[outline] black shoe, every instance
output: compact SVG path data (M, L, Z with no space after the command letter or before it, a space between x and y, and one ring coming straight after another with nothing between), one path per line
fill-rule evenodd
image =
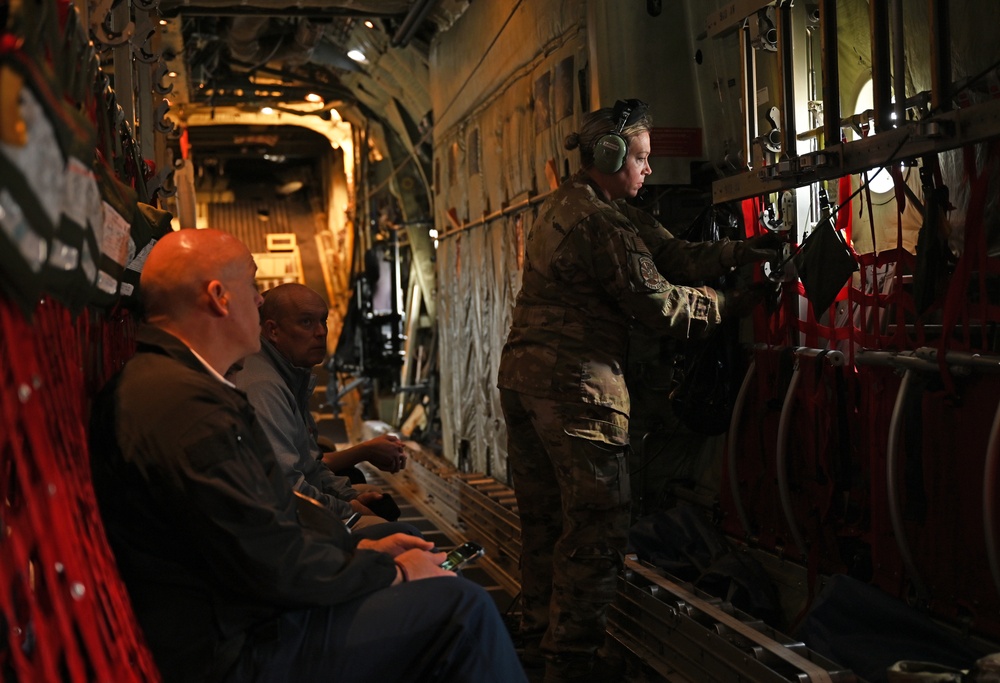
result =
M595 658L586 656L551 656L547 658L543 683L589 683L595 680L593 670Z
M618 656L598 652L597 656L589 658L585 657L554 657L548 659L545 670L544 683L620 683L627 680L625 671L626 667L625 660Z
M532 669L541 669L545 667L546 659L541 650L540 641L535 643L526 645L522 647L516 647L515 650L525 670Z

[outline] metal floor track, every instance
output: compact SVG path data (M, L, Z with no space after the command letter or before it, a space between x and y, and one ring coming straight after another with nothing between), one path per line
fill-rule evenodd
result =
M656 568L630 557L619 580L618 596L609 613L608 632L626 660L628 679L652 683L658 681L708 683L717 681L738 683L863 683L858 677L729 604L676 580ZM391 489L403 513L401 520L413 523L442 548L472 539L486 548L486 556L463 574L490 590L503 614L513 605L518 592L519 524L515 498L510 488L485 475L461 473L440 458L409 445L408 469L394 475L365 468L370 483Z

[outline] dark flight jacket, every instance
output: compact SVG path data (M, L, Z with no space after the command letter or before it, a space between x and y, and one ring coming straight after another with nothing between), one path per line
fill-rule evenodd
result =
M109 540L143 632L166 681L218 680L235 660L249 631L285 610L345 602L390 585L397 573L390 555L354 549L355 542L338 519L310 503L300 511L301 500L293 495L244 394L216 379L179 339L152 326L140 329L138 353L96 400L91 427L91 462L95 490ZM317 515L322 524L314 525L308 515Z

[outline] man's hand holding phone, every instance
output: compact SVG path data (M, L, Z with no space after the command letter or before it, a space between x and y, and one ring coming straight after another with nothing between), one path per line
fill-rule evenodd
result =
M455 571L466 563L483 555L485 551L478 543L466 542L447 553L443 552L432 552L433 543L404 533L396 533L381 539L374 540L366 539L360 540L356 548L387 553L394 558L398 569L397 579L394 584L403 582L435 577L456 576Z
M395 557L395 561L400 571L402 581L412 581L429 578L440 577L456 577L454 573L445 569L440 566L446 557L446 553L442 552L435 553L415 548L406 551Z
M466 563L485 554L483 547L476 543L470 541L462 544L449 552L446 559L441 565L443 569L455 571Z
M414 549L425 551L431 551L434 547L433 542L405 533L396 533L377 539L363 539L358 542L357 549L372 550L385 553L395 558L407 551ZM444 553L433 553L436 555Z

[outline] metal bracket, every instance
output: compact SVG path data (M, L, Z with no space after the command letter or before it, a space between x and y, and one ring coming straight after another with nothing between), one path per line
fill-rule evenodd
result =
M88 13L91 19L90 28L99 42L106 47L113 47L121 45L130 40L135 30L135 24L131 21L120 31L115 31L110 28L111 12L117 4L116 0L89 0Z

